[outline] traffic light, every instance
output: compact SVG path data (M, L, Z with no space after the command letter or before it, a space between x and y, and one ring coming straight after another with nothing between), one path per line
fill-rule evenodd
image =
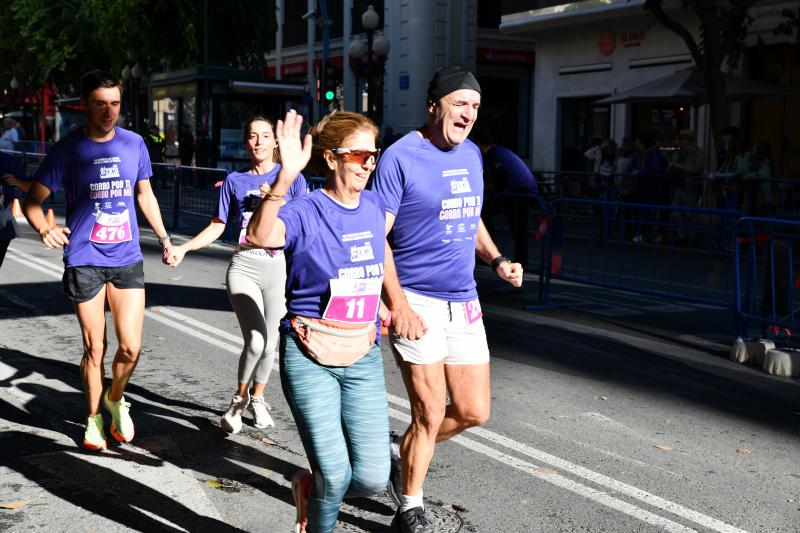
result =
M324 70L324 100L327 104L333 102L336 98L337 87L339 83L339 74L338 70L335 66L328 64Z

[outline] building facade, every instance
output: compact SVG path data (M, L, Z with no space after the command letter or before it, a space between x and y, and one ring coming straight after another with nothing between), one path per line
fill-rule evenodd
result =
M589 0L504 15L499 29L509 35L526 36L535 43L536 60L530 97L533 117L530 141L533 167L539 169L585 170L584 151L599 139L612 138L619 142L624 137L655 130L663 143L670 144L678 130L688 128L694 131L697 144L711 146L705 106L693 107L688 102L670 101L635 104L597 104L599 100L661 78L681 69L691 68L694 63L683 40L663 27L644 8L644 0L610 0L599 2ZM758 3L751 11L754 20L746 43L747 49L734 74L783 86L790 92L800 86L800 63L795 38L776 35L774 30L783 19L783 9L797 9L796 2L767 2ZM800 176L800 163L795 155L800 149L800 133L785 122L785 112L800 113L800 99L790 94L782 98L751 98L731 106L728 123L741 129L741 142L750 143L763 138L772 145L775 174ZM691 29L697 26L690 13L681 9L679 1L664 4L668 13Z

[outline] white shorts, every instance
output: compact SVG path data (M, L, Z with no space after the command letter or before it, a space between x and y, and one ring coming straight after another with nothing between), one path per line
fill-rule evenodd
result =
M451 302L420 295L404 289L405 295L412 309L422 317L428 330L420 340L410 340L399 337L390 331L390 345L397 360L417 364L432 364L444 359L444 364L460 365L488 363L490 358L487 341L478 299L470 302Z

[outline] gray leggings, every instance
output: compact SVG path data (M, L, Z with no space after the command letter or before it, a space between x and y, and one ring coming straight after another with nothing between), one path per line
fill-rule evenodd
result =
M285 301L286 267L283 253L272 255L264 250L243 250L234 254L227 272L227 290L230 301L237 317L244 340L244 347L239 360L238 375L239 383L247 383L254 382L266 384L272 368L279 339L279 322L286 312Z

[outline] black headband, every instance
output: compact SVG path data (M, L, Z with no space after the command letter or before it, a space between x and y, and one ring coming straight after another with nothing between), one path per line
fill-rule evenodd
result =
M437 101L448 94L457 90L466 89L474 90L480 94L481 90L477 80L471 72L463 69L459 65L454 65L438 69L431 80L428 87L427 96L429 102L433 102Z

